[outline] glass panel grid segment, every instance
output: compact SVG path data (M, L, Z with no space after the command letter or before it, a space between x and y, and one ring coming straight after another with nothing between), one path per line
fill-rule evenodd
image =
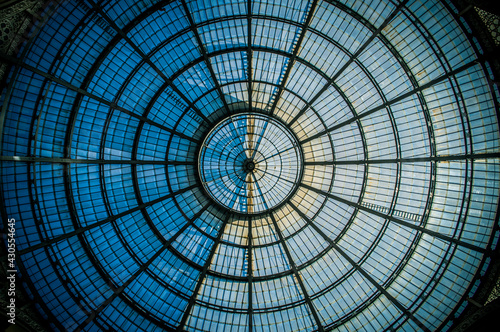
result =
M48 331L80 330L85 331L447 331L485 289L484 281L498 251L500 182L499 92L494 64L489 62L479 27L455 0L239 0L235 1L167 0L51 1L24 35L29 37L11 54L0 54L1 67L7 71L0 99L0 231L8 233L8 219L16 219L16 259L20 289L35 305L29 306ZM4 237L1 250L8 248L8 237Z

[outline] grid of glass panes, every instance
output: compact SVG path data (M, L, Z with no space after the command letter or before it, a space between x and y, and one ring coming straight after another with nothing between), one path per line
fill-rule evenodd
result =
M497 110L484 68L469 40L444 4L435 1L411 0L403 6L391 1L259 1L219 1L215 7L200 1L186 1L187 14L181 1L107 1L99 15L91 2L65 2L21 51L24 65L17 67L9 94L1 93L7 104L2 135L2 156L21 158L2 162L2 184L5 214L19 216L23 227L17 230L21 262L32 292L55 329L130 329L148 331L176 328L180 324L191 330L238 329L251 325L262 331L273 325L289 331L316 329L318 325L356 330L417 329L420 322L432 331L438 328L468 294L495 228L500 184L500 159L482 154L499 152ZM231 217L225 226L226 212L210 203L197 180L196 153L202 138L220 117L249 104L255 108L272 112L297 135L304 153L304 178L295 195L276 212L253 219ZM90 312L97 314L93 321L86 321ZM118 294L112 290L125 285Z

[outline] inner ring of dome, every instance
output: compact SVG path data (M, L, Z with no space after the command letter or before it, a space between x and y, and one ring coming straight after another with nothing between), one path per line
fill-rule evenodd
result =
M302 151L294 134L281 122L266 115L255 113L242 113L225 118L212 129L205 138L199 152L198 169L202 184L208 195L223 207L238 213L255 214L264 213L279 206L295 192L302 176L303 170L303 162Z

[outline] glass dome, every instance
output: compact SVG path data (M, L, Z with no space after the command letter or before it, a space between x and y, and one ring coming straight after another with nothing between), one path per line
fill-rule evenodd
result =
M483 50L468 25L450 1L397 0L269 0L247 1L76 0L60 2L44 8L45 21L33 26L30 39L12 56L0 54L0 60L11 65L1 97L2 109L0 121L2 219L4 232L8 218L16 218L17 268L21 286L54 331L447 331L477 290L499 240L498 212L500 183L499 94Z

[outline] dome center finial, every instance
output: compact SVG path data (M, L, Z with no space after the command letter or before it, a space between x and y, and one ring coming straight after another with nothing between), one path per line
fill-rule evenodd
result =
M246 173L250 173L254 171L256 166L256 165L253 159L251 158L247 158L243 163L243 169Z

